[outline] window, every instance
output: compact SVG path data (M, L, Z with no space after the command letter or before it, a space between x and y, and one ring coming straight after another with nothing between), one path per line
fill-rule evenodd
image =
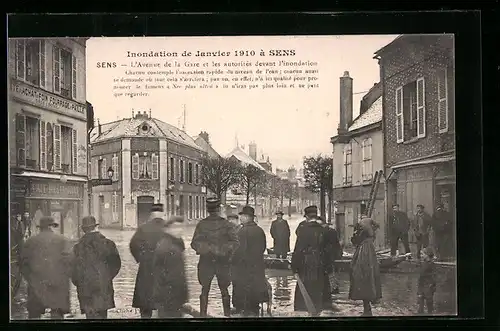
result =
M200 166L197 164L196 163L195 170L195 184L198 185L200 184Z
M114 191L112 197L112 214L113 222L117 222L118 220L118 195L116 191Z
M344 146L344 166L343 181L343 185L351 185L352 183L352 148L351 143L349 143Z
M170 197L170 215L174 215L176 214L175 211L175 198L173 194L171 194Z
M153 153L151 157L152 168L151 175L152 173L152 178L153 180L157 180L159 176L159 159L157 155Z
M415 81L407 84L405 86L401 87L396 90L396 110L397 142L400 143L406 140L425 137L426 132L425 113L425 85L424 78L420 78Z
M204 218L206 214L205 202L205 198L203 195L201 198L201 205L202 217Z
M108 178L107 173L107 162L106 158L101 158L103 159L99 159L98 163L99 167L99 177L100 179L104 179Z
M196 196L195 199L195 209L196 215L194 216L198 219L200 215L199 202L199 196Z
M193 165L190 161L188 164L188 183L191 184L193 183Z
M368 139L363 140L362 147L362 180L365 181L370 181L372 178L372 171L373 173L372 164L372 139L370 138L366 138Z
M49 171L53 171L54 159L54 143L53 128L51 123L47 122L46 125L46 130L45 134L46 142L46 170Z
M175 159L172 157L170 157L169 171L169 175L170 181L175 181Z
M152 165L151 158L147 155L141 155L139 158L139 179L152 179Z
M54 92L68 98L76 99L76 76L77 61L75 56L74 56L68 51L57 46L53 46L53 80Z
M138 179L143 180L151 180L158 179L158 156L153 153L150 157L147 153L148 152L144 152L142 156L137 153L132 157L132 178L138 180Z
M115 153L112 158L112 162L113 176L113 181L117 181L119 177L119 170L118 161L118 157Z
M184 160L179 160L179 172L180 176L179 180L182 184L183 183L185 179L184 166Z
M45 75L46 70L45 57L45 40L18 40L16 43L16 74L17 78L37 86L44 87L46 78Z
M72 132L73 130L69 127L64 126L60 126L61 134L61 168L62 172L67 173L71 173L72 157ZM103 178L107 178L106 174Z
M448 131L448 95L447 72L447 68L438 70L437 74L438 82L438 122L439 132L443 133Z
M33 169L38 169L40 164L39 165L40 145L40 138L39 121L38 119L26 116L25 119L25 125L26 129L25 134L25 147L26 167Z
M189 209L189 219L193 219L193 197L191 196L188 197Z

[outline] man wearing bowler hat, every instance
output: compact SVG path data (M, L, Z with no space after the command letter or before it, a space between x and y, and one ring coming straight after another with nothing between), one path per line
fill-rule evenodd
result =
M63 315L70 312L70 290L69 286L71 273L71 265L72 261L71 246L69 240L60 234L55 233L52 229L59 226L52 217L44 216L39 220L38 226L41 232L29 238L24 244L21 259L21 272L28 284L28 299L27 306L29 319L39 319L47 307L51 309L51 319L63 319Z
M287 255L290 250L290 229L287 221L283 217L284 213L281 211L276 212L277 219L272 222L270 232L272 237L274 241L274 252L278 258L286 259Z
M87 319L103 319L107 318L107 310L115 307L114 297L113 280L118 273L121 267L121 260L115 243L99 232L97 228L98 224L94 216L87 216L82 219L82 229L84 234L77 244L73 248L75 258L75 262L73 267L72 282L76 286L81 312L86 315Z
M216 198L208 198L206 201L208 216L200 221L196 226L192 241L191 246L200 257L198 265L198 278L199 282L202 287L202 292L200 296L200 313L201 317L207 317L208 297L212 279L216 276L221 293L224 313L225 317L230 315L230 297L228 289L231 282L230 267L230 260L235 250L238 246L238 239L235 227L231 222L225 219L220 216L220 200Z

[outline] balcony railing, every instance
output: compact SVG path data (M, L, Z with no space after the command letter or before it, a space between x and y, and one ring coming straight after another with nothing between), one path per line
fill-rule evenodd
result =
M71 170L70 164L61 164L61 169L63 173L71 173L70 169Z

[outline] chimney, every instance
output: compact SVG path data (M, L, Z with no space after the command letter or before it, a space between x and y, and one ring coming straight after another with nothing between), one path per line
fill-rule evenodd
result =
M151 109L149 109L149 118L151 118L151 113L152 115Z
M257 159L257 146L254 141L249 144L249 155L252 159L256 161Z
M100 136L102 132L101 127L101 125L99 119L97 119L98 127L98 136Z
M134 111L133 109L132 112L132 118L135 118Z
M353 79L349 76L349 72L345 71L343 76L340 79L340 119L339 126L338 130L339 134L347 132L349 127L352 123L353 119Z
M209 138L209 134L207 132L203 131L201 131L199 135L202 138L209 144L210 144Z

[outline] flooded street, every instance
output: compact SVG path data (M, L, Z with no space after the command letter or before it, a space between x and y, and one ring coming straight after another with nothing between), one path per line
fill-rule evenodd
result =
M122 267L114 282L116 308L109 311L108 318L139 318L139 311L131 307L136 276L138 267L129 250L129 243L134 231L101 230L103 234L116 243L122 259ZM391 316L412 315L416 313L417 298L416 294L418 274L414 273L382 273L382 285L383 297L380 303L373 306L373 316ZM273 292L272 312L273 316L291 316L293 312L293 299L296 283L294 277L276 277L269 279ZM190 303L195 309L199 309L199 296L202 290L197 279L197 264L199 258L191 248L190 244L194 230L194 225L188 225L183 236L186 246L186 271L188 280ZM449 315L456 313L456 299L454 294L455 290L452 284L454 280L445 280L446 276L441 272L439 275L437 292L435 298L436 314ZM331 314L335 316L359 316L362 311L362 303L348 300L349 282L348 272L339 274L340 282L340 293L334 297L334 301L337 305L340 311ZM27 315L26 308L26 289L24 283L14 301L12 309L12 319L25 319ZM220 292L214 279L210 293L208 314L213 315L222 315L222 304ZM75 318L81 318L75 287L72 287L71 307ZM260 219L259 224L267 234L267 247L272 247L273 243L269 232L271 220L267 219ZM292 234L291 243L292 249L295 242L295 230L298 224L303 219L293 216L289 221ZM295 313L294 316L307 316L306 312L299 314Z

